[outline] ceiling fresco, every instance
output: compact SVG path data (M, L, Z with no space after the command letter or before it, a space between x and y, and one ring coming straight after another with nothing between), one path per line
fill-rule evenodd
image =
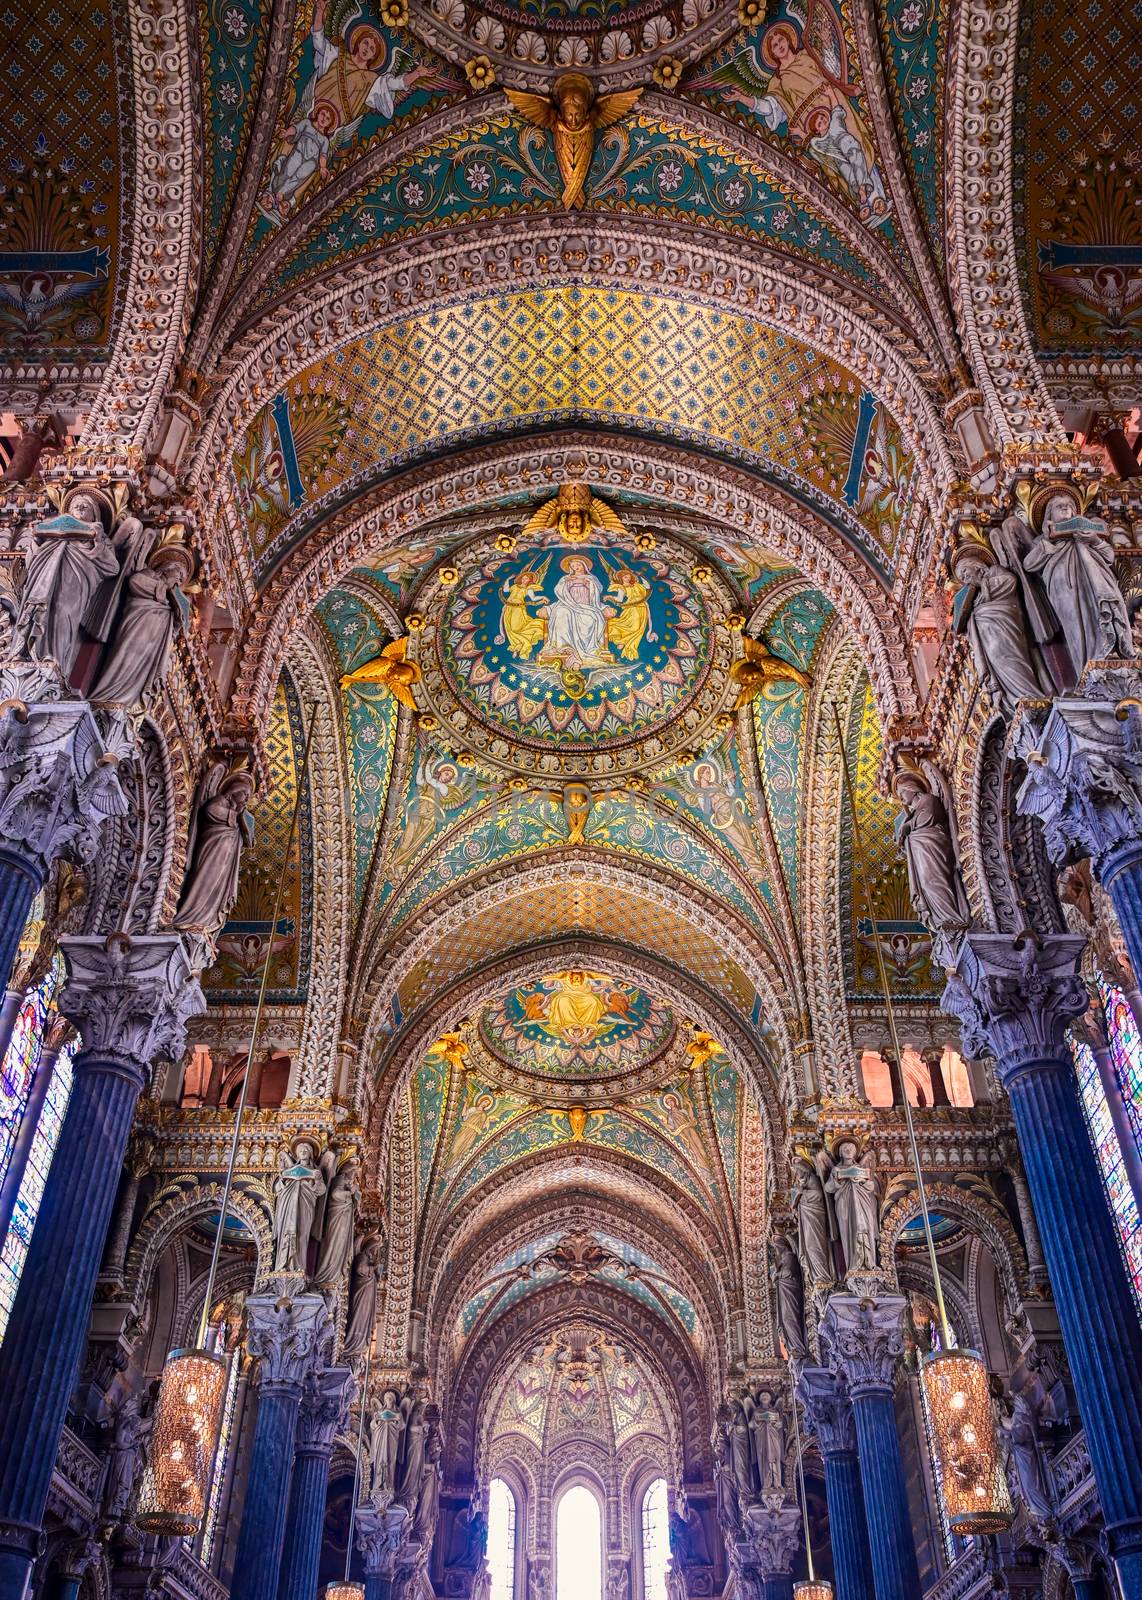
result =
M1042 353L1137 352L1142 324L1142 8L1136 2L1105 12L1095 0L1075 9L1059 0L1043 0L1021 7L1016 122L1022 138L1016 152L1017 235L1025 239L1025 289L1033 339Z
M674 1019L670 1008L637 985L595 971L572 969L552 972L498 996L483 1008L479 1020L480 1037L490 1052L516 1073L541 1081L550 1077L580 1081L611 1078L661 1053L673 1035Z
M393 161L342 198L274 253L272 270L255 258L250 268L257 278L250 306L262 309L282 294L347 261L374 254L380 247L468 222L510 218L525 213L558 213L561 183L551 141L508 110L493 110L486 118L439 137ZM598 138L586 179L585 200L591 211L700 224L716 233L766 242L874 293L886 267L871 249L862 250L790 183L765 164L763 150L755 157L672 116L640 110Z
M429 449L475 437L554 422L591 420L694 442L754 466L795 497L825 514L886 582L901 534L915 508L916 465L895 421L855 377L788 336L737 314L658 295L568 287L506 294L398 321L348 343L310 365L257 414L233 451L235 506L260 584L297 542L316 502L343 498L348 489Z
M203 271L210 274L240 176L257 103L271 25L272 0L200 0L199 14L203 112L207 122L203 230Z
M907 168L920 214L937 258L943 257L943 142L938 134L944 119L949 0L878 0L882 56L897 129L899 148Z
M129 98L120 105L119 81L123 18L113 0L95 6L61 2L22 16L18 45L4 51L4 92L0 97L0 357L14 365L40 364L47 368L106 360L111 339L122 210L120 179L130 141Z

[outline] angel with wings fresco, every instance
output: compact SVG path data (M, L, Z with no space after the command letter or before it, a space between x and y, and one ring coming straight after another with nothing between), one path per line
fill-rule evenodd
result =
M750 110L771 132L785 134L849 192L863 220L875 225L887 215L888 203L874 144L858 108L859 88L848 81L847 54L840 17L831 0L790 0L787 17L768 26L758 46L749 45L692 87L712 90Z
M295 105L290 124L279 137L271 162L268 187L262 201L263 214L279 225L301 202L316 180L327 177L335 154L352 143L369 112L389 122L398 104L420 84L431 90L452 86L452 79L439 76L430 66L416 64L410 52L390 46L381 30L363 18L360 0L316 0L311 35L313 68Z

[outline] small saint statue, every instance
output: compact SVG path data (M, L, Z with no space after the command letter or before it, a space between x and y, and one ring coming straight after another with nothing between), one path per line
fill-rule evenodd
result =
M836 1159L825 1181L825 1189L833 1198L847 1273L875 1270L878 1260L880 1190L872 1169L860 1164L858 1146L853 1140L843 1139L837 1146Z
M228 769L226 761L212 762L199 785L187 853L189 866L173 927L213 933L222 926L237 895L242 848L253 841L253 818L248 808L254 785L253 774L243 766Z
M274 1219L274 1250L273 1271L281 1273L305 1273L309 1241L313 1230L316 1208L326 1189L325 1177L314 1162L315 1148L309 1141L301 1140L294 1147L292 1162L289 1152L283 1152L282 1168L274 1185L275 1206Z
M41 522L33 528L13 637L15 653L37 661L53 660L65 677L72 671L79 648L81 625L101 580L117 575L119 565L105 530L100 508L92 495L76 493L63 513Z

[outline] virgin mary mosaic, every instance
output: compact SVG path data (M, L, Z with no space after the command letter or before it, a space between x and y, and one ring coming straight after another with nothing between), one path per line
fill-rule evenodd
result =
M482 718L532 742L599 746L627 740L682 708L700 684L710 657L709 624L701 599L660 557L599 546L531 546L482 565L454 595L443 628L443 665L459 698L477 704Z

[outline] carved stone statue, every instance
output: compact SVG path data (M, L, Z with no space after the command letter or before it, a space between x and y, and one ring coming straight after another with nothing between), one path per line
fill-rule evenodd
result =
M784 1424L780 1413L775 1407L773 1393L762 1389L755 1397L748 1397L744 1403L753 1445L753 1454L762 1495L783 1488L784 1472Z
M737 1503L736 1490L731 1462L727 1426L729 1418L729 1407L721 1406L718 1415L718 1426L715 1436L715 1481L717 1521L728 1547L740 1529L740 1517Z
M837 1147L837 1159L825 1181L825 1189L833 1198L845 1262L846 1272L874 1270L878 1263L880 1190L872 1170L860 1164L858 1145L852 1140L842 1140Z
M1047 1486L1034 1409L1026 1396L1019 1394L1014 1397L1011 1416L1001 1422L1008 1441L1021 1495L1029 1513L1033 1518L1048 1519L1054 1514Z
M361 1162L356 1157L350 1157L332 1177L325 1198L319 1236L321 1241L313 1281L319 1284L339 1284L349 1268L353 1250L356 1216L360 1192L357 1179Z
M1019 700L1044 698L1054 692L1051 683L1037 674L1026 633L1017 576L996 564L990 551L981 545L969 544L960 548L953 558L954 571L962 586L956 594L953 610L953 627L968 638L978 675L1003 714L1010 716Z
M407 1405L403 1405L397 1392L390 1388L382 1392L370 1418L370 1447L371 1483L370 1494L374 1504L383 1505L391 1498L395 1485L397 1464L406 1421Z
M65 676L71 672L79 647L79 629L101 580L116 574L119 566L108 539L97 502L91 495L75 494L66 512L37 524L32 532L13 640L16 651L37 660L55 660Z
M1024 568L1041 576L1052 607L1059 618L1072 667L1078 676L1091 660L1126 657L1134 654L1127 606L1113 568L1113 555L1104 521L1078 514L1070 497L1056 493L1047 504L1041 533L1024 556Z
M350 1278L345 1332L342 1349L345 1356L357 1355L366 1348L371 1338L376 1318L378 1286L383 1250L383 1239L378 1233L369 1233L361 1242L353 1259Z
M119 611L121 598L129 579L143 567L155 539L155 530L133 516L126 516L114 527L110 541L116 564L116 571L100 583L88 607L83 620L85 629L92 637L104 643L111 638Z
M748 1418L741 1402L735 1400L728 1404L727 1424L730 1460L735 1486L740 1499L747 1504L752 1500L755 1486L753 1476L753 1452Z
M325 1191L325 1177L314 1163L315 1149L309 1141L301 1141L295 1146L294 1161L290 1161L288 1152L282 1155L283 1166L275 1183L274 1245L274 1272L305 1272L307 1252L317 1206Z
M905 768L896 778L894 789L904 809L897 825L897 838L906 860L912 898L922 919L933 932L966 928L970 923L970 911L960 878L948 811L943 799L933 789L923 774L911 768Z
M1000 525L990 530L990 542L1002 566L1016 577L1029 627L1029 638L1036 646L1044 646L1056 637L1059 631L1058 620L1046 598L1040 578L1026 571L1024 559L1036 536L1023 514L1012 513Z
M793 1186L790 1196L790 1203L797 1217L798 1251L805 1282L812 1287L832 1284L835 1280L831 1249L828 1210L821 1178L811 1160L800 1155L793 1165Z
M405 1429L404 1454L397 1486L396 1501L412 1510L422 1481L427 1450L428 1437L433 1425L432 1409L422 1400L415 1400L408 1413Z
M114 635L114 641L91 690L92 700L123 706L135 706L161 682L165 674L176 624L182 615L179 605L180 584L189 580L194 570L193 555L182 545L166 545L155 551L146 567L130 576L127 585L127 598Z
M253 839L253 820L247 808L254 786L253 775L244 768L228 771L225 761L213 762L200 783L188 852L190 866L183 888L180 905L172 926L177 929L213 932L222 926L237 894L241 852Z
M801 1268L790 1240L784 1233L778 1233L770 1247L770 1276L774 1287L778 1324L787 1356L791 1358L804 1357L808 1351L804 1322L804 1287Z
M427 1443L425 1459L413 1525L413 1535L423 1547L431 1543L435 1529L439 1504L441 1443L437 1430L432 1429Z
M126 1516L133 1492L143 1467L147 1443L154 1419L143 1415L144 1397L132 1393L123 1401L115 1416L102 1499L102 1513L108 1521L120 1521Z

